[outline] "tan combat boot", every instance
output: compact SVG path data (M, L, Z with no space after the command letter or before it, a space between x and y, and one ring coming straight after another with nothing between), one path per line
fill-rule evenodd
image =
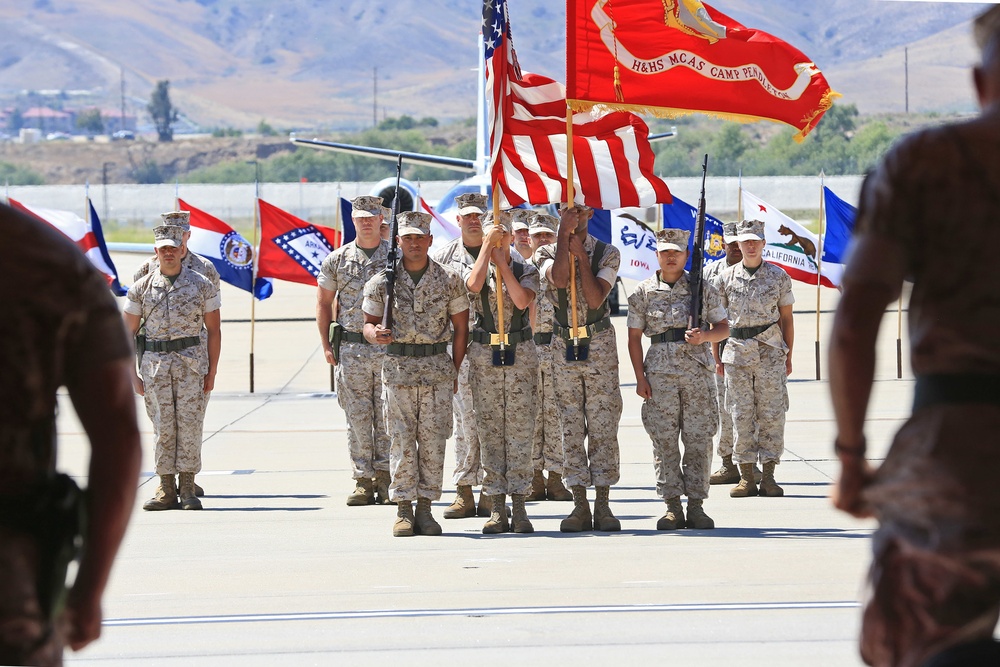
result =
M457 489L457 496L453 503L444 511L443 515L445 519L451 519L472 517L476 515L476 506L474 497L472 487L468 485L459 485Z
M394 537L409 536L414 536L414 530L415 519L413 511L412 501L397 501L397 518L394 524L392 533Z
M388 470L377 470L373 481L376 495L375 500L375 504L393 504L389 497L389 487L391 483L391 477Z
M204 497L205 493L203 488L195 481L194 484L196 498L197 497L199 498Z
M564 486L562 479L561 474L557 472L550 471L548 477L546 484L546 496L548 500L557 501L572 501L574 498L573 494Z
M574 508L568 517L562 520L560 527L560 532L579 532L592 529L593 522L590 507L587 498L587 488L581 485L571 487L574 501Z
M179 491L178 491L181 509L188 510L201 510L202 506L201 502L195 494L194 473L188 472L182 472L178 474L179 480Z
M600 531L613 532L622 530L620 522L613 514L610 508L609 502L610 486L597 486L594 510L594 529Z
M477 510L477 515L480 517L491 517L491 507L492 497L484 493L482 489L480 491L479 500Z
M415 517L415 526L414 533L427 536L440 536L442 533L442 528L434 518L431 513L431 498L419 497L417 503Z
M665 498L667 509L664 515L657 521L656 530L661 531L667 531L679 529L685 527L684 515L680 497Z
M482 534L498 534L508 532L510 528L506 509L506 498L505 494L490 496L490 503L491 511L488 521L483 525Z
M542 470L534 470L530 491L526 498L527 501L532 502L545 500L546 496L546 480L543 474Z
M739 482L740 478L740 473L738 468L732 459L732 455L722 456L722 466L717 470L711 474L709 483L713 485L722 484L735 484Z
M375 504L375 496L372 479L368 478L359 478L355 480L356 482L356 489L347 497L347 506L362 506Z
M715 521L705 513L703 507L703 500L688 498L687 511L686 527L700 530L711 529L715 528Z
M741 476L740 482L730 491L730 496L735 498L757 496L758 492L757 486L754 480L754 470L755 466L752 462L747 464L739 464L739 468Z
M175 477L172 475L160 475L160 484L154 496L143 504L143 509L149 511L154 511L174 509L179 507Z
M763 472L759 492L760 496L773 497L779 497L783 496L783 489L776 482L774 476L776 462L771 461L763 464Z
M534 533L533 526L527 516L525 505L525 495L514 494L511 496L512 504L512 511L513 517L511 521L513 532L518 533Z

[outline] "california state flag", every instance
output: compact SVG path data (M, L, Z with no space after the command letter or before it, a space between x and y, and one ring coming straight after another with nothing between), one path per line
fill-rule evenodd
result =
M819 240L817 236L770 204L745 190L741 190L741 200L744 219L764 221L765 225L765 237L766 245L763 252L763 259L784 269L793 279L815 285L817 281ZM823 262L821 284L828 287L838 287L844 269L842 264Z

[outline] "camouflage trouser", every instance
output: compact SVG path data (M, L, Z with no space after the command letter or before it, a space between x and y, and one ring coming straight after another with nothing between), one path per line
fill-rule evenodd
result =
M732 417L725 404L726 398L725 377L713 373L715 379L718 410L718 425L713 440L717 452L720 457L731 456L733 452L733 428Z
M539 360L537 378L538 389L532 452L532 466L534 471L545 470L563 474L563 458L562 436L558 406L555 398L552 374L552 346L548 345L536 345L537 355Z
M508 367L492 366L492 348L488 345L474 343L469 347L470 380L481 447L481 458L484 471L483 492L488 495L505 494L527 494L530 490L532 475L531 455L534 426L534 403L537 399L537 360L534 343L528 341L518 345L515 354L515 365Z
M177 353L153 353L147 352L144 356L141 370L144 387L146 411L153 424L155 437L155 471L157 475L170 475L182 472L196 473L201 471L202 464L201 457L203 425L208 396L204 393L204 375L193 368L196 362Z
M453 405L456 465L453 480L456 485L478 486L483 481L483 472L481 463L479 434L477 430L472 392L469 380L470 363L466 357L460 367L458 374L458 390L453 395Z
M341 345L339 362L335 368L338 401L346 415L348 445L355 479L374 477L376 470L389 470L389 440L385 427L382 393L381 370L384 352L378 347L361 343L346 342Z
M759 459L761 463L773 462L779 463L784 448L783 441L785 415L788 405L785 366L786 354L783 350L762 344L758 346L760 356L756 362L748 365L725 364L726 394L726 404L732 416L734 427L733 459L735 463L754 463Z
M390 499L394 501L413 501L419 497L437 500L441 496L446 439L451 435L452 423L451 407L453 392L453 381L443 383L415 386L385 385L384 401L387 427L391 441L389 455L389 468L391 476Z
M46 667L61 666L65 628L59 623L47 637L48 622L43 616L39 603L36 583L40 557L36 540L20 531L0 526L0 632L0 665L40 665Z
M652 397L643 402L641 416L646 431L652 440L657 493L661 498L671 498L685 495L693 499L704 499L708 497L713 434L718 424L718 417L712 397L713 393L712 379L707 369L684 375L654 373L646 375L652 391ZM683 457L680 452L679 435L684 444Z
M617 435L623 404L620 391L616 337L613 328L598 334L591 340L588 359L584 361L565 361L566 340L554 336L552 344L553 385L559 409L564 451L564 479L569 486L609 486L618 482L620 474L620 454Z

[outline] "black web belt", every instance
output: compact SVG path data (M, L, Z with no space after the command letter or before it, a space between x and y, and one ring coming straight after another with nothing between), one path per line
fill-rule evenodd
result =
M534 333L533 338L536 345L547 345L551 344L553 334L550 330L550 332L542 332Z
M596 334L611 328L611 321L608 316L592 324L580 327L585 330L586 336L591 338ZM573 340L572 327L564 327L553 321L553 333L568 341Z
M651 343L681 342L685 340L685 336L686 330L683 328L671 328L659 334L654 335L650 337Z
M768 324L751 327L731 327L729 337L739 339L747 339L754 338L776 324L778 322L773 322Z
M341 341L346 342L368 344L367 340L362 333L354 332L343 330L341 336Z
M448 342L443 342L432 344L414 344L392 343L387 346L386 353L395 356L418 357L425 357L432 356L446 352L448 347Z
M917 376L914 395L913 411L936 404L990 404L1000 406L1000 374L969 374L930 374Z
M507 332L507 344L512 346L527 340L532 339L532 332L530 326L519 331ZM486 344L491 344L491 336L495 334L479 329L472 329L470 336L472 341L477 343Z
M175 352L190 348L200 344L201 340L199 336L191 336L187 337L168 340L146 340L145 345L145 351L150 352Z

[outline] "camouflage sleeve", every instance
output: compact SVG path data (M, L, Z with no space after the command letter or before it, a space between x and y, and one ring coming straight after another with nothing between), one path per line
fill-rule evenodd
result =
M794 295L792 289L791 279L785 271L781 271L780 280L780 289L778 305L780 307L792 305L795 301Z
M469 294L464 281L457 271L444 267L452 282L452 287L448 304L448 311L449 315L454 315L470 309L470 303Z
M204 266L204 274L214 287L217 292L222 288L220 284L221 279L220 274L213 263L196 255L201 261Z
M519 282L522 287L533 292L537 296L539 294L540 286L540 275L537 267L525 261L525 266L524 271Z
M647 302L645 286L647 282L644 281L639 284L628 298L627 328L645 330L646 326Z
M338 283L337 274L339 266L339 259L342 253L335 251L327 256L322 262L321 267L320 274L317 279L318 286L328 291L336 293L338 290Z
M218 286L206 277L201 283L200 287L205 299L204 313L209 313L221 309L221 295Z
M620 266L621 255L619 249L611 244L607 244L604 254L599 263L599 269L596 277L602 279L612 286L615 284Z
M539 247L533 256L534 262L538 269L541 276L545 276L547 272L554 262L556 248L555 243Z
M141 287L144 283L140 277L128 289L126 299L123 309L125 313L142 317L143 313L141 300L142 291Z
M154 266L158 266L158 259L154 256L145 261L135 272L133 276L133 282L137 282L143 277L151 272Z
M362 309L366 315L376 316L380 316L384 313L385 293L385 275L383 271L369 279L364 287Z
M727 313L725 308L722 303L721 297L718 290L710 283L704 284L703 299L703 316L705 320L714 325L727 318Z

